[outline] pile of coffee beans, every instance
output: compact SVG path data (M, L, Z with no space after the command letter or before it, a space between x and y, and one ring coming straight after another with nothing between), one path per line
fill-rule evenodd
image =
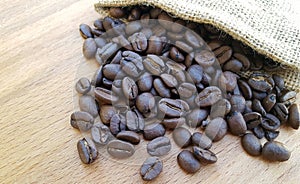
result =
M82 163L91 164L98 156L97 147L106 146L108 154L117 159L125 159L135 154L135 145L140 144L142 137L147 142L147 151L150 156L141 166L140 173L143 180L153 180L163 171L163 163L160 157L168 154L171 150L171 138L182 151L178 153L177 160L179 166L188 173L196 173L202 165L217 163L217 155L210 150L214 141L219 141L229 132L234 135L241 137L241 143L245 151L251 156L261 156L268 161L285 161L289 159L290 153L281 142L274 141L279 134L279 127L284 124L298 130L300 122L299 107L295 102L297 92L286 90L284 80L278 75L265 73L280 70L285 67L262 56L218 29L208 24L200 24L179 19L159 9L148 6L135 6L123 8L109 8L110 17L95 20L93 27L82 23L79 28L81 36L85 39L83 45L83 55L88 59L94 59L100 64L92 79L82 78L76 83L76 90L79 95L79 103L80 111L74 112L71 116L71 126L91 135L78 141L77 147ZM241 72L254 71L248 78L241 77ZM264 137L268 141L262 146L261 141ZM171 132L172 136L166 136L166 131Z

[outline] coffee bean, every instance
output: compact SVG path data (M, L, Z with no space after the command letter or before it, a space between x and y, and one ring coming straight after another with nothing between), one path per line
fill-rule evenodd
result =
M252 103L252 110L259 113L263 116L267 115L266 114L266 112L261 103L258 99L254 99Z
M195 56L195 61L200 65L204 67L208 67L213 65L215 63L216 59L213 52L207 50L203 50L199 53L196 53Z
M150 91L152 87L153 81L153 79L152 75L146 72L145 73L141 75L139 79L137 80L137 84L139 91L143 92Z
M195 84L200 83L202 79L203 73L203 68L199 65L191 65L188 69L187 71L189 75Z
M176 129L174 128L179 127L186 123L186 119L184 118L174 118L168 119L164 118L161 123L163 125L164 125L165 128L171 130Z
M267 93L265 92L259 92L254 90L252 91L253 99L256 99L262 101L267 95Z
M241 70L243 71L247 71L250 67L250 62L248 58L244 55L239 53L234 53L233 57L240 61L241 62L243 67L242 68Z
M145 125L144 120L141 114L135 109L131 110L133 111L128 111L126 114L126 120L127 124L126 124L128 129L132 131L138 132L142 130L143 130Z
M90 26L89 26L85 24L80 24L79 29L81 36L85 39L89 38L93 38L92 30L91 30Z
M95 124L91 129L91 136L94 142L100 144L104 145L108 143L109 140L111 135L110 132L109 128L106 126L102 124L98 123L99 124Z
M246 106L244 112L245 113L253 112L252 109L252 101L248 100L246 102Z
M288 124L294 129L298 129L300 124L300 113L299 106L296 104L292 104L294 105L291 105L289 109L289 113Z
M129 37L128 36L128 40L131 44L133 48L136 52L141 52L146 50L147 48L147 39L145 35L141 32L137 32L139 33L135 33Z
M259 125L255 127L254 126L253 131L254 135L259 139L262 139L265 135L264 129L260 126L262 125Z
M295 102L297 93L294 91L290 91L283 93L279 98L279 102L283 103L287 106L289 106Z
M262 150L262 155L264 159L272 162L277 161L284 162L282 161L287 161L290 157L291 154L289 150L287 150L283 144L279 142L275 141L270 141L272 142L266 142L263 147Z
M241 113L244 112L245 108L245 100L243 96L237 95L233 95L230 100L231 106L231 111L234 112L234 111L241 112Z
M105 77L110 80L114 80L119 72L121 71L121 66L118 64L106 64L103 68L102 72L103 71L104 78Z
M201 39L196 33L195 35L195 32L188 30L184 33L185 42L186 40L188 44L195 48L199 48L203 46L205 42L202 40Z
M113 81L108 79L104 77L102 79L102 83L103 87L110 90L112 87Z
M147 92L145 93L143 93L138 96L136 100L136 106L139 111L143 114L147 114L152 112L150 111L154 108L155 104L155 100L152 94Z
M152 123L154 124L150 124L146 126L145 127L143 133L144 138L147 140L153 140L153 139L161 136L165 136L164 135L166 131L165 129L161 124L157 123Z
M205 134L214 142L216 142L220 140L226 135L228 127L226 121L223 119L218 117L210 121L210 122L205 129Z
M232 55L232 51L231 47L227 46L221 46L221 47L216 49L213 51L220 64L223 64L230 59Z
M94 144L91 140L87 138L83 138L77 142L77 148L79 155L80 158L83 163L88 164L92 163L97 158L98 154L98 152Z
M211 106L210 114L210 118L213 119L217 117L225 118L223 117L228 114L231 110L231 106L230 102L226 99L221 99L216 102L216 103Z
M183 62L185 59L184 55L175 47L172 47L170 50L170 58L176 62Z
M159 75L163 72L164 72L166 68L164 63L162 59L159 57L155 55L149 54L148 54L146 59L143 60L144 67L152 74L155 75Z
M136 32L140 31L142 28L142 26L140 22L139 21L135 21L133 22L129 22L126 26L125 31L127 35L131 35L135 33Z
M113 157L120 159L124 159L130 157L134 154L135 150L133 145L127 142L119 140L113 140L108 143L107 148L108 153Z
M194 157L193 153L187 150L183 150L178 154L177 159L178 164L185 172L189 173L193 173L197 172L200 168L201 166L199 161Z
M102 71L102 66L100 66L96 71L93 76L91 81L91 85L97 87L99 87L101 85L103 76Z
M163 137L158 137L149 142L147 146L147 152L152 156L162 156L167 154L171 149L171 144L169 138L162 136Z
M260 124L261 124L262 120L262 118L260 114L256 112L251 112L244 114L244 116L243 116L247 126L247 129L250 130L256 127Z
M98 103L105 104L113 104L117 102L118 98L118 96L113 95L112 91L110 90L104 89L106 88L96 87L95 90L95 97L98 102Z
M90 79L88 79L84 77L82 78L80 78L77 83L76 82L75 88L78 93L83 94L83 95L88 93L91 89L91 84L89 80Z
M150 181L153 180L158 177L158 175L162 172L163 166L162 160L161 162L158 157L150 157L148 158L147 158L141 167L140 172L142 179L146 181Z
M115 114L111 117L110 122L110 130L113 135L117 135L120 132L125 130L126 128L126 120L124 116L119 114Z
M193 50L193 48L185 42L181 41L176 41L175 44L176 47L181 50L187 53L191 53Z
M103 19L97 19L93 22L95 23L93 24L95 28L100 29L98 30L104 31L103 24Z
M272 109L276 102L276 95L274 94L269 94L268 96L263 99L262 104L264 108L266 111L267 112L268 112Z
M247 127L247 126L242 114L240 112L234 111L236 112L232 112L227 118L227 120L230 132L234 135L240 136L246 133Z
M173 75L164 73L165 74L161 74L161 76L160 76L165 85L170 88L175 88L178 84L177 80Z
M90 59L94 58L97 50L97 46L96 43L93 38L88 38L84 41L82 51L85 58Z
M163 47L163 44L161 38L157 36L151 36L148 40L148 48L146 52L147 54L151 54L160 55L162 51Z
M262 146L259 140L255 135L251 133L248 133L244 135L241 140L242 146L245 151L250 155L253 156L257 156L261 155L262 150Z
M134 21L140 19L141 13L141 9L139 8L133 8L130 13L128 17L128 21Z
M127 99L132 100L136 98L138 94L138 89L137 85L136 85L134 80L129 77L125 77L122 81L122 87L123 93L126 98Z
M195 99L195 102L198 106L203 107L210 106L217 102L220 98L221 100L221 91L218 87L214 86L208 86L210 87L206 87L202 92L201 91Z
M93 116L86 112L80 111L76 111L71 114L70 123L72 127L78 129L82 131L88 131L92 126L94 122L94 120Z
M284 79L280 76L276 74L273 74L272 77L274 81L276 86L281 90L283 90L285 88Z
M98 110L95 100L92 96L88 95L82 95L79 99L79 106L81 111L87 112L93 116L93 117L97 117L99 114L98 115Z
M208 110L204 109L194 109L189 113L188 113L186 118L186 122L189 127L195 128L200 126L203 120L205 120L208 116Z
M129 142L133 144L139 144L140 140L140 138L138 134L132 131L122 131L118 133L116 137L121 140Z
M98 63L101 65L108 63L108 59L115 54L118 49L118 45L115 43L107 43L106 45L101 48L98 48L96 53L95 57Z
M210 149L212 145L212 143L211 139L204 134L203 134L199 132L195 132L194 134L193 132L192 139L192 143L197 146L203 149Z
M239 60L235 59L231 59L223 65L223 70L228 71L234 72L236 73L240 72L243 66L243 65Z
M166 116L171 117L179 117L186 114L187 111L189 111L189 107L187 103L184 101L179 99L173 100L175 99L163 98L158 102L158 106L161 112L163 112Z
M172 134L174 142L181 148L183 148L189 146L191 143L191 134L189 130L183 127L179 127L175 129Z
M251 88L246 81L242 80L238 80L238 82L237 80L239 88L243 95L246 100L250 100L252 97L252 90Z
M205 164L212 164L216 162L217 162L217 157L212 151L203 149L199 147L195 146L192 147L194 148L192 148L194 156L202 163Z
M238 75L229 71L225 71L224 73L223 71L223 74L225 78L226 91L232 92L237 86L237 78L239 78Z
M289 112L286 106L282 103L276 103L273 108L272 113L280 120L281 124L285 123L288 119L289 115Z
M164 84L160 78L156 78L153 82L153 84L154 88L159 95L159 96L167 98L170 98L171 96L171 92L169 88Z
M265 137L268 141L272 141L278 137L279 133L279 131L271 131L265 130Z
M194 95L195 93L196 95L197 90L195 86L196 85L194 85L190 83L181 83L178 88L179 89L177 89L180 96L180 97L184 98L188 98Z
M123 18L126 14L126 13L125 9L117 7L112 7L109 9L109 13L112 17L117 18Z
M275 84L274 81L271 76L270 76L266 74L259 73L255 73L251 75L248 81L248 84L254 89L258 91L265 92L266 92L274 87Z
M109 124L111 119L113 116L114 115L117 113L115 108L113 106L109 105L102 105L100 108L100 118L102 122L102 123L107 124Z
M271 114L266 114L264 118L263 119L261 124L263 128L270 131L274 131L278 129L280 125L280 123L279 119L275 116Z
M158 8L154 8L150 10L150 17L153 19L157 19L157 18L160 14L162 10Z

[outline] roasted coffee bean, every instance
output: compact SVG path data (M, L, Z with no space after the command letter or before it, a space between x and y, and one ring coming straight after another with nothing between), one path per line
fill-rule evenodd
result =
M243 71L247 71L250 67L250 62L248 58L244 55L239 53L234 53L233 57L240 61L241 62L243 67L242 68L241 70Z
M190 127L195 128L200 126L203 120L205 120L208 116L208 110L204 109L194 109L189 113L187 115L186 120L186 124Z
M195 146L192 147L194 148L192 148L194 156L202 163L205 164L212 164L216 162L217 162L217 157L212 151L203 149L199 147Z
M136 106L139 111L143 114L145 114L150 113L153 108L154 108L155 104L155 100L152 94L147 92L141 94L137 97L136 102Z
M98 48L96 53L95 57L98 63L101 65L108 63L108 59L114 55L116 53L118 49L118 45L115 43L107 43L106 45L101 48Z
M184 98L188 98L194 95L195 93L196 95L197 90L195 86L196 85L194 85L190 83L181 83L178 88L179 89L177 89L180 96L180 97Z
M225 120L219 117L210 121L210 123L206 126L205 131L206 136L207 136L214 142L216 142L220 140L226 135L228 127L227 128L227 124Z
M276 102L276 95L274 94L269 94L268 96L263 99L262 104L262 105L266 111L267 112L268 112L272 109Z
M212 145L212 143L211 139L204 134L203 134L199 132L195 132L194 134L193 132L192 139L192 143L197 146L203 149L210 149Z
M100 66L96 71L93 76L91 81L91 85L97 87L99 87L101 85L103 76L102 71L102 66Z
M93 24L95 28L100 29L98 30L104 31L103 24L103 19L97 19L93 22L95 23Z
M199 161L194 157L193 153L187 150L183 150L178 154L177 159L178 164L185 172L189 173L193 173L197 172L200 168L201 166Z
M86 112L81 111L77 111L72 113L70 119L70 123L73 128L80 129L82 131L88 131L92 126L94 122L94 120L93 116Z
M261 124L262 120L261 114L260 114L256 112L251 112L244 114L244 116L243 116L247 126L247 129L250 130L256 127L260 124Z
M77 148L79 155L80 158L83 163L88 164L92 163L97 158L98 154L98 152L95 145L92 140L91 140L87 138L83 138L77 142Z
M109 124L111 119L113 116L114 115L117 113L115 108L113 107L115 106L107 105L102 105L100 108L100 118L102 122L102 123L107 124Z
M138 134L132 131L122 131L118 133L116 137L121 140L129 142L133 144L139 144L140 140L140 138Z
M231 59L223 65L223 70L227 71L231 71L236 73L240 72L243 66L243 65L239 60L235 59Z
M170 58L176 62L183 62L185 59L184 55L175 47L172 47L170 50Z
M244 112L246 103L245 100L245 98L243 96L239 95L233 95L230 100L231 106L231 112L237 111L238 112L242 112L240 113Z
M126 114L126 121L127 125L126 123L128 129L132 131L138 132L144 129L145 123L143 118L141 114L135 109L131 111L128 111Z
M158 137L149 142L147 146L147 152L152 156L162 156L167 154L171 149L171 145L170 141L168 137L162 136L163 137Z
M136 53L135 53L131 51L125 51L122 53L122 57L123 57L120 63L121 63L122 69L126 74L132 77L137 77L144 71L144 67L142 63L142 57Z
M163 112L166 116L171 117L179 117L186 114L187 111L189 111L189 107L187 103L185 101L178 99L173 100L175 99L162 98L158 103L158 106L161 112Z
M210 106L217 102L222 96L221 91L218 87L214 86L208 86L210 87L206 87L202 92L201 91L195 99L195 102L198 106L203 107Z
M126 120L124 116L119 114L115 114L111 117L110 122L110 130L113 135L117 135L120 132L125 130L126 128Z
M79 29L81 36L85 39L89 38L93 38L92 30L91 30L90 26L89 26L85 24L80 24Z
M184 64L186 67L190 67L191 66L193 62L195 57L195 53L193 51L192 53L188 53L188 55L186 55L185 59Z
M177 80L173 75L164 73L165 74L161 74L160 76L165 85L170 88L175 88L178 84Z
M289 109L289 113L288 124L294 129L298 129L300 124L300 112L299 105L295 104L294 104L292 105L291 105Z
M79 106L81 111L87 112L93 116L93 117L97 117L99 114L98 115L98 110L95 100L92 96L88 95L82 95L79 99Z
M125 31L127 35L131 35L141 30L142 28L142 26L140 22L138 21L133 21L135 22L130 22L126 25L125 30Z
M272 76L276 86L281 90L283 90L285 88L284 79L280 76L276 74L273 74Z
M259 140L255 135L251 133L247 133L242 137L241 142L243 148L249 155L253 156L257 156L261 155L262 150L262 146Z
M139 79L137 80L137 84L139 91L143 92L150 91L152 87L153 81L153 79L152 75L146 72L145 73L141 75Z
M141 13L141 9L139 8L133 8L130 13L128 17L128 21L134 21L140 19Z
M96 43L93 38L88 38L84 41L82 51L85 58L90 59L94 58L97 50L97 46Z
M108 64L104 66L103 69L103 73L104 77L105 77L110 80L114 80L119 72L121 71L121 66L118 64Z
M253 73L248 80L248 84L254 89L261 92L266 92L270 90L274 87L275 84L274 81L271 76L267 75L268 74L258 73Z
M102 79L102 83L103 87L107 89L111 89L112 87L113 81L108 79L104 77Z
M242 114L240 112L234 111L236 112L232 112L227 118L227 120L230 132L234 135L240 136L246 133L247 127L247 126Z
M149 13L150 13L150 17L153 19L157 19L157 18L162 11L162 10L158 8L154 8L152 9L151 9Z
M262 101L268 94L265 92L259 92L254 90L252 91L253 99L256 99Z
M187 53L191 53L193 50L193 48L185 42L181 41L176 41L175 44L176 47L181 50Z
M254 135L259 139L262 139L265 135L264 129L260 126L262 125L259 125L255 127L254 126L253 131Z
M120 159L124 159L130 157L134 154L135 150L133 145L127 142L119 140L113 140L109 142L107 146L107 152L113 157Z
M264 118L263 119L261 124L263 128L270 131L274 131L278 129L280 125L280 120L275 116L271 114L266 114Z
M187 71L189 75L195 84L200 83L202 79L203 73L203 68L199 65L191 65L188 69Z
M283 144L279 142L275 141L270 141L272 142L266 142L263 147L262 150L262 154L263 158L269 161L278 161L283 162L281 161L286 161L290 158L291 154L289 150L287 150Z
M119 45L123 48L127 49L128 50L133 50L132 46L128 40L124 35L119 35L119 36L112 38L112 39L111 41L118 44Z
M183 127L179 127L175 129L172 134L174 142L181 148L183 148L189 146L191 143L191 134L189 130Z
M195 48L199 48L203 46L205 42L202 40L201 39L196 33L195 35L195 32L188 30L184 33L185 42L186 40L188 44Z
M171 92L169 88L164 84L160 78L156 78L153 82L153 84L154 88L159 95L159 96L167 98L170 98L171 96Z
M176 129L174 128L179 127L183 125L184 123L185 125L186 119L184 118L172 118L170 119L163 119L161 123L163 125L164 125L165 128L171 130Z
M265 137L268 141L272 141L278 137L279 133L279 131L271 131L265 130Z
M135 33L129 37L128 36L128 40L131 44L134 50L134 51L139 52L145 51L147 48L147 39L145 35L141 32L137 32L139 33Z
M227 46L222 46L218 48L213 51L220 64L223 64L230 59L232 55L232 51L231 47Z
M242 94L246 100L250 100L252 97L252 90L251 88L246 81L242 80L238 80L238 82L237 80L239 88L242 93Z
M109 9L109 13L112 17L117 18L123 18L126 14L126 10L122 8L118 7L112 7Z
M161 124L157 123L152 123L154 124L150 124L146 126L145 127L143 131L143 135L146 140L151 140L158 137L163 136L164 136L164 135L166 131L165 129Z
M157 36L151 36L148 40L148 48L146 52L147 54L151 54L160 55L163 49L163 44L161 38Z
M276 103L273 108L273 111L272 111L275 116L281 121L281 124L286 122L287 121L289 116L289 112L286 106L282 103Z
M210 115L209 115L211 119L213 119L217 117L219 117L224 118L226 114L227 115L231 110L231 106L230 102L226 99L221 99L216 102L216 103L211 106Z
M163 72L164 72L166 68L164 63L162 59L159 57L155 55L149 54L148 54L146 59L143 60L144 67L152 74L155 75L159 75Z
M253 112L252 109L252 101L251 100L248 100L247 99L246 104L244 112L245 113Z
M95 97L98 102L98 103L105 104L113 104L118 101L118 96L115 96L112 92L111 90L108 90L104 88L98 87L96 87L95 90Z
M195 61L200 65L204 67L208 67L213 65L215 63L216 59L213 52L212 52L208 50L203 50L199 53L196 53L195 56Z
M147 158L141 167L140 172L142 179L146 181L150 181L153 180L158 177L158 175L162 172L163 166L162 160L161 162L158 157L150 157L148 158Z
M100 144L104 145L107 144L110 138L110 131L108 127L102 124L98 123L94 125L91 129L91 136L94 142Z
M226 91L233 92L236 87L237 87L237 78L239 78L238 75L229 71L225 71L224 73L223 71L223 74L225 78Z
M266 112L261 103L258 99L254 99L252 102L252 110L259 113L263 116L267 115L266 114Z
M83 94L83 95L88 93L91 89L91 84L89 80L90 79L88 79L84 77L82 78L80 78L77 83L76 82L75 88L78 93Z
M289 106L295 102L297 93L294 91L288 91L284 93L279 97L279 102L283 103L287 106Z
M133 100L137 97L138 93L138 88L134 80L129 77L125 77L122 81L122 87L123 93L126 98L126 99Z

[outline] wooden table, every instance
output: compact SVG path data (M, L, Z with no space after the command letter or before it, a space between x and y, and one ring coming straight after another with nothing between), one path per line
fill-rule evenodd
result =
M82 136L80 132L72 128L69 124L69 115L75 110L73 88L77 69L82 65L95 69L96 64L92 61L86 62L82 55L81 48L83 42L77 29L80 23L92 24L93 20L101 16L94 11L93 5L94 1L73 0L55 1L46 0L42 1L31 0L25 1L18 0L14 1L2 0L0 4L1 25L0 66L0 152L0 183L138 183L142 183L139 173L140 164L122 164L106 157L101 154L95 163L87 166L81 163L77 154L76 143ZM284 127L277 140L284 142L292 152L290 160L283 163L268 163L259 158L254 158L247 155L242 149L239 138L228 135L221 141L213 145L212 150L216 152L219 159L216 164L202 167L200 171L193 175L186 175L177 164L176 159L179 149L173 144L172 152L164 158L164 167L163 172L155 183L253 183L297 183L300 179L300 132ZM144 155L140 155L133 158L145 160L146 152L141 151Z

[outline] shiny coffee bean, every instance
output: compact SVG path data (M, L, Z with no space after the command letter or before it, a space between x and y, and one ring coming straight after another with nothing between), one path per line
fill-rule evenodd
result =
M127 125L126 123L128 129L132 131L138 132L143 130L145 126L145 124L144 120L142 116L138 111L139 110L133 109L135 110L129 111L126 113L126 121Z
M171 149L171 145L170 141L168 137L162 136L163 137L158 137L154 139L147 144L147 152L152 156L162 156L167 154Z
M118 96L115 96L111 90L108 90L104 88L98 87L96 87L95 90L95 97L98 102L98 103L105 104L113 104L118 101Z
M269 94L268 96L263 99L262 104L262 105L266 111L267 112L268 112L272 109L276 102L276 95L274 94Z
M245 113L253 112L252 109L252 101L251 100L248 100L247 99L246 104L244 112Z
M227 46L222 46L218 48L213 51L220 64L223 64L231 58L232 54L233 51L232 51L231 47Z
M112 87L113 81L108 79L104 77L102 79L102 83L103 87L110 90Z
M155 8L151 9L149 13L150 13L150 17L153 19L157 19L157 18L160 14L162 11L162 10L158 8Z
M186 119L181 117L182 118L172 118L168 119L164 118L161 123L166 129L171 130L176 129L174 128L179 127L186 123Z
M95 28L97 28L99 30L104 31L103 24L103 19L97 19L93 22L95 23L93 24Z
M240 61L241 62L243 67L240 69L243 71L247 71L250 67L250 62L248 58L244 55L239 53L234 53L233 57Z
M135 21L139 19L140 19L141 13L141 9L139 8L133 8L128 16L128 21Z
M125 130L126 128L126 120L124 116L119 114L115 114L111 117L110 121L110 125L109 125L111 133L114 135L116 135L120 132Z
M217 117L219 117L224 118L226 114L227 115L231 110L231 106L230 102L226 99L221 99L216 102L216 103L211 106L210 115L209 115L211 119L213 119Z
M104 125L99 123L100 124L95 124L91 129L91 136L94 142L100 144L105 145L107 144L109 140L111 135L110 132L110 131L108 127Z
M265 137L268 141L272 141L278 137L279 133L279 131L271 131L265 130Z
M252 97L252 90L251 88L246 81L242 80L238 80L237 83L238 81L238 85L240 90L242 94L246 100L250 100Z
M276 103L273 108L272 113L280 120L281 124L286 122L288 119L289 115L289 111L287 107L282 103Z
M266 114L262 121L261 126L265 129L270 131L274 131L278 129L280 125L280 120L275 116L271 114Z
M210 149L212 145L212 143L211 139L204 134L203 134L199 132L195 132L194 134L193 132L192 139L192 143L197 146L203 149Z
M226 91L232 92L237 86L237 80L239 77L238 75L229 71L224 71L226 72L223 72L225 79Z
M223 65L223 70L228 71L234 72L236 73L240 72L243 66L243 65L239 60L235 59L231 59Z
M143 180L147 181L151 181L158 177L158 175L162 172L163 168L163 164L162 161L160 161L158 157L150 157L145 160L145 161L142 165L140 170L140 174Z
M266 92L270 90L274 87L275 83L271 76L267 75L268 74L258 73L253 73L248 80L248 84L255 90L262 92Z
M272 141L270 142L266 142L263 147L262 150L262 155L264 159L272 162L276 161L280 161L281 162L286 161L290 158L291 154L291 152L285 148L285 146L281 143L276 141Z
M147 48L147 39L145 35L141 32L137 32L139 33L134 33L134 34L128 37L128 40L131 44L134 50L134 51L139 52L145 51Z
M162 124L156 123L152 123L154 124L150 124L146 126L145 127L143 131L143 135L146 140L153 140L153 139L161 136L165 136L164 135L166 131Z
M175 44L176 47L181 50L187 53L191 53L193 50L193 48L185 42L181 41L176 41Z
M91 30L90 26L89 26L85 24L81 24L79 27L79 29L81 36L85 39L89 38L93 38L92 30Z
M94 122L94 120L93 116L86 112L80 111L76 111L72 113L70 119L70 123L72 127L78 129L82 131L88 131L92 126Z
M245 114L243 115L245 116L243 116L247 126L247 129L250 130L256 127L261 124L262 120L261 114L260 114L256 112L250 112Z
M238 112L242 112L240 113L244 112L246 103L245 100L245 98L243 96L239 95L233 95L230 100L231 108L231 112L237 111Z
M186 124L190 127L195 128L200 126L203 120L205 120L208 116L208 110L204 109L194 109L189 113L187 115L186 120Z
M79 155L80 158L83 163L88 164L92 163L97 158L98 154L98 152L95 145L92 140L91 140L87 138L83 138L77 142L77 148Z
M171 88L175 88L178 84L178 81L177 80L173 75L164 73L165 74L161 74L160 77L161 79L167 87Z
M88 79L84 77L82 78L80 78L77 83L76 82L75 88L78 93L83 94L83 95L88 93L91 89L91 84L89 80L90 79Z
M179 117L186 114L189 110L189 106L188 105L185 101L179 99L175 99L163 98L158 102L158 106L161 112L162 112L168 117L175 117L173 118Z
M153 82L153 84L154 88L159 95L160 96L162 97L169 98L171 97L171 93L170 89L166 86L160 78L156 78Z
M165 71L166 68L164 63L162 59L159 57L155 55L149 54L148 54L146 59L143 60L144 67L150 72L148 73L154 74L152 75L157 75L157 76L161 74L161 73Z
M210 87L206 87L202 92L201 91L195 99L195 102L198 106L203 107L210 106L217 102L220 98L221 99L222 92L221 91L218 87L214 86L208 86Z
M107 43L106 45L101 48L98 48L95 56L97 62L101 65L108 63L110 57L111 57L116 53L118 49L118 45L115 43Z
M128 142L132 144L139 144L140 140L140 139L139 135L135 132L131 131L122 131L118 133L116 137L118 139Z
M79 106L81 111L87 112L93 116L93 117L97 117L99 114L98 115L98 110L94 97L93 97L89 95L84 95L79 98Z
M93 38L88 38L84 41L82 49L83 54L86 59L90 59L94 58L97 50L97 46L96 43Z
M254 90L252 91L253 99L256 99L262 101L268 94L265 92L259 92Z
M137 81L137 84L139 91L143 92L150 91L152 87L153 82L153 78L152 75L146 72L145 73L141 75Z
M190 83L181 83L178 88L179 89L177 89L180 96L180 97L184 98L188 98L194 95L195 93L196 95L197 90L195 86L196 85L194 85Z
M234 111L236 112L232 112L227 118L227 120L230 132L234 135L240 136L246 133L247 127L247 126L242 114L240 112Z
M175 129L172 134L174 142L181 148L183 148L189 146L191 143L191 134L189 130L183 127L179 127Z
M197 172L200 168L201 166L199 161L194 157L193 153L187 150L183 150L178 154L177 159L178 164L185 172L189 173L193 173Z
M220 140L226 135L228 127L226 121L223 119L218 117L210 121L210 123L206 126L205 131L206 136L207 136L214 142L216 142Z
M184 55L175 47L172 47L170 50L170 58L176 62L183 62L185 59Z
M155 100L152 94L147 92L141 94L137 97L136 102L136 106L139 111L143 114L147 114L150 113L153 108L154 108L155 104Z
M96 71L93 76L91 81L91 85L97 87L99 87L101 85L103 76L102 72L102 68L104 67L100 66Z
M103 124L109 124L111 119L113 116L114 115L117 113L115 108L113 106L109 105L104 105L100 106L100 118Z
M267 115L266 114L266 112L261 103L258 99L254 99L252 102L252 110L259 113L263 116Z
M135 150L133 145L130 143L124 141L118 140L113 140L109 142L107 146L107 151L112 157L120 159L124 159L130 157L134 154Z
M262 139L265 135L264 129L263 129L261 125L259 125L255 127L254 126L253 131L254 134L258 139Z
M281 90L283 90L285 87L284 79L280 76L276 74L273 74L272 77L274 81L276 86Z
M261 155L262 150L262 146L259 140L255 135L251 133L247 133L242 137L241 142L243 148L249 155L253 156L257 156Z
M201 162L199 163L208 164L212 164L216 162L217 162L217 157L212 151L200 148L201 147L193 146L193 148L192 148L194 156Z
M283 103L287 106L289 106L295 102L296 101L296 97L297 93L294 91L288 91L284 93L279 97L279 102Z
M289 113L288 124L294 129L298 129L300 124L300 110L299 105L295 104L294 104L292 105L291 105L289 109Z
M133 100L138 96L138 88L134 80L129 77L125 77L122 81L122 87L123 93L126 98L126 99Z
M119 45L121 45L119 46L128 50L133 50L131 43L129 42L127 38L126 39L124 35L119 35L119 36L112 38L112 39L111 41L118 44Z
M215 63L216 59L213 52L207 50L203 50L199 53L196 53L195 56L195 61L200 65L204 67L208 67L213 65Z
M188 68L187 72L195 84L200 83L202 79L203 73L203 68L199 65L192 65Z
M119 72L121 71L121 66L118 64L107 64L103 67L102 71L104 76L105 77L110 80L114 80Z
M161 38L157 36L151 36L148 40L148 48L146 52L147 54L151 54L160 55L163 49L163 44Z

